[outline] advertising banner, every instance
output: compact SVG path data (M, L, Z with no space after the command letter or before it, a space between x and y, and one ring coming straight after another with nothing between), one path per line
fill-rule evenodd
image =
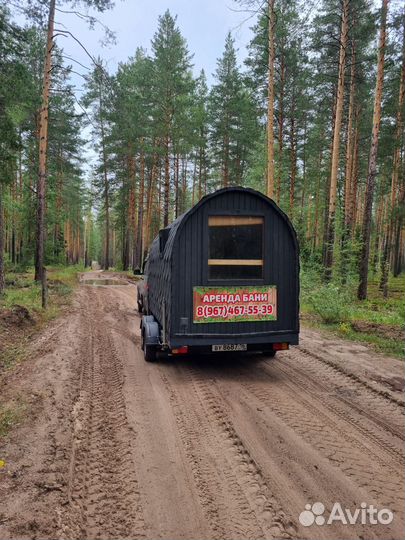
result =
M277 293L276 286L268 286L236 287L194 287L193 292L193 323L232 322L263 321L277 320Z

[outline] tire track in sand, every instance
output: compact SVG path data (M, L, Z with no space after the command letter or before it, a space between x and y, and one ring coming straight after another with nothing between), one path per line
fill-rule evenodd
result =
M67 539L87 538L144 538L144 522L134 464L132 458L130 441L134 434L128 427L124 397L122 390L123 383L122 366L108 328L102 324L101 303L100 295L104 293L95 289L86 290L86 308L83 319L88 335L88 344L83 346L83 358L79 397L73 408L74 427L68 487L68 503L62 511L60 519L60 536Z
M394 464L392 457L388 454L382 460L380 449L373 448L369 441L351 430L345 430L339 416L335 414L328 414L314 400L294 389L294 384L290 386L280 378L277 383L270 386L268 380L258 380L257 374L245 370L242 375L240 381L243 388L258 399L267 408L267 414L275 414L290 428L328 460L335 467L341 470L347 477L361 488L366 488L371 495L381 504L387 505L393 509L400 509L403 490L402 475L398 468L396 459ZM266 379L270 378L268 372Z
M292 520L281 508L264 479L259 468L240 439L227 415L224 403L219 394L212 389L212 380L204 377L190 366L181 371L182 383L174 385L161 370L161 375L169 393L178 426L200 495L201 503L214 526L215 538L290 538L295 536L295 526ZM212 455L211 460L205 454L206 447L210 449Z
M279 362L271 367L281 373L291 382L290 386L293 391L298 387L302 393L322 404L325 411L329 411L333 414L339 416L346 425L347 429L352 432L353 427L367 438L379 446L378 456L384 458L385 463L389 466L393 460L402 468L404 464L403 431L404 416L402 408L397 406L391 401L368 391L367 387L360 388L350 380L344 386L333 377L334 371L331 378L321 377L319 371L310 366L304 370L298 364L292 365L285 362Z

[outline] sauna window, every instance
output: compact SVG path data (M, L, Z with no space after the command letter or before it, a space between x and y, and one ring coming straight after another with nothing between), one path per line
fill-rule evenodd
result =
M263 217L249 216L209 216L209 256L208 263L209 273L208 277L212 280L224 280L263 279L263 227L264 221Z

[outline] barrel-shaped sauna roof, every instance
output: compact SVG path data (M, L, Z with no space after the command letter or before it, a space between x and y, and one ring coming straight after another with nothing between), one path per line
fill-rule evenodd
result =
M164 250L164 259L170 259L171 257L176 237L191 215L199 211L199 209L211 199L222 195L225 193L237 192L244 193L249 193L256 197L261 198L266 204L271 205L273 209L282 219L289 230L294 242L295 249L298 250L298 244L295 231L287 215L269 198L260 192L253 189L236 186L234 187L228 187L220 189L203 197L200 201L189 210L180 216L164 229L162 230L166 231L167 237ZM152 244L151 249L159 249L159 237L157 237Z

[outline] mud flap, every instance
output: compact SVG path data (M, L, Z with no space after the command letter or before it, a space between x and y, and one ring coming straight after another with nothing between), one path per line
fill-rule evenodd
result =
M143 341L145 345L158 345L160 341L159 340L160 332L158 324L152 315L142 316L141 329L143 336Z

